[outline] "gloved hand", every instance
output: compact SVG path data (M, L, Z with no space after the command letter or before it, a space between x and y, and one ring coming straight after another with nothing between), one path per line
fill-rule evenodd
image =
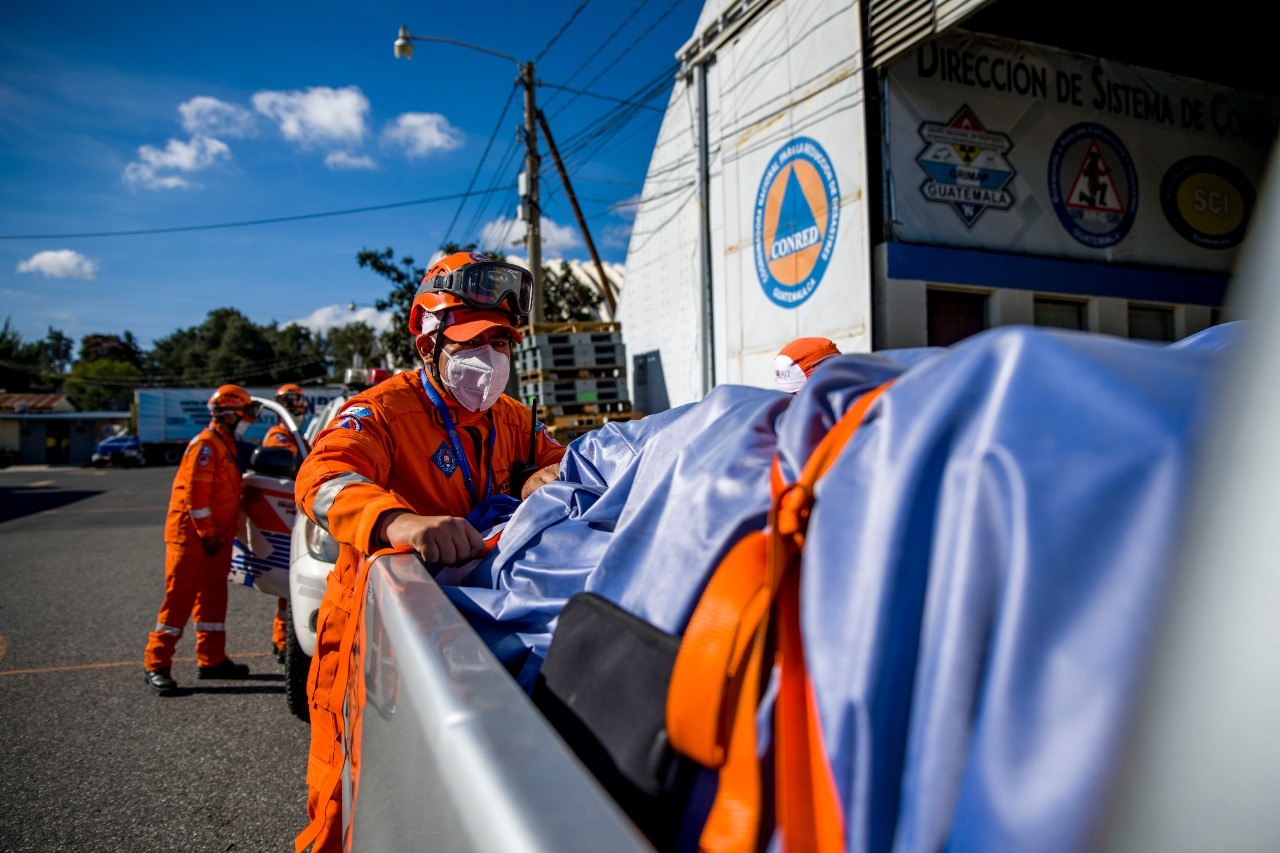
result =
M201 546L207 555L212 556L216 555L223 547L224 543L222 537L216 534L205 537L200 537Z

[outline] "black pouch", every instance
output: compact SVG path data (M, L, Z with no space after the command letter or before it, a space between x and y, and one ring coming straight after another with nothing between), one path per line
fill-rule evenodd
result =
M616 802L658 849L669 849L674 842L698 765L675 752L669 744L664 722L667 692L680 640L597 595L583 592L570 598L563 609L532 693L533 701Z

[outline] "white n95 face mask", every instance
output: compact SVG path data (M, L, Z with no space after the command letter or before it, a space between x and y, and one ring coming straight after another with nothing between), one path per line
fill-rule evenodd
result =
M509 357L488 345L482 347L458 351L449 356L445 364L443 380L448 389L461 405L469 411L486 411L494 405L505 389L509 375Z

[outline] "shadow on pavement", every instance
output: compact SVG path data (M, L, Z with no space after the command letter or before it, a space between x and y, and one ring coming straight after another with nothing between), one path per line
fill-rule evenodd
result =
M0 487L0 523L62 507L102 494L102 490L68 490L49 487L20 487Z

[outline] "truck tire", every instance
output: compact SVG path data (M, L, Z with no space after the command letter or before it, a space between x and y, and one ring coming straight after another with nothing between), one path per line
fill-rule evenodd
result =
M290 606L286 615L286 634L285 657L286 702L292 714L304 722L309 722L309 707L307 693L307 683L311 658L303 652L298 642Z
M183 449L178 447L166 447L163 452L163 462L167 465L176 465L181 460Z

